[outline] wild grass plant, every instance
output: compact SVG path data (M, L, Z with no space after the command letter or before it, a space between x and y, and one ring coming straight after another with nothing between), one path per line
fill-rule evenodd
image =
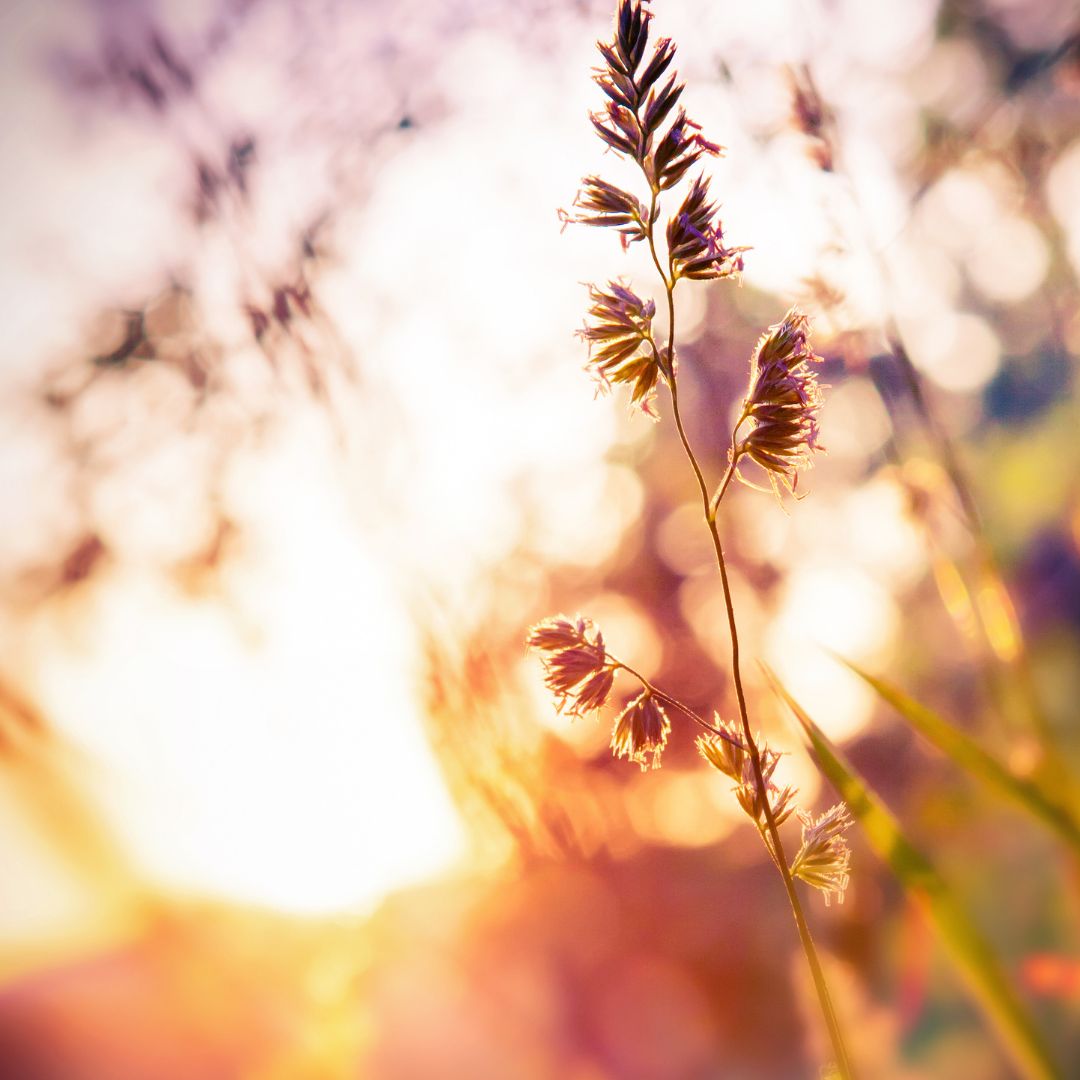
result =
M704 759L733 782L736 799L755 825L783 882L829 1036L839 1076L855 1075L795 881L842 900L849 877L850 852L843 835L852 822L843 803L816 817L797 807L795 789L773 781L780 757L751 725L742 673L737 620L720 530L720 508L734 478L757 487L749 472L757 469L776 496L795 494L800 476L818 449L818 414L822 403L807 317L794 308L761 335L750 362L747 394L727 437L727 469L714 483L707 479L684 425L678 396L677 286L734 278L742 268L745 248L728 245L703 163L722 148L707 139L680 102L686 87L671 69L676 47L667 37L648 42L652 12L635 0L623 0L617 11L613 40L597 44L603 61L594 76L607 101L590 119L608 149L639 167L644 198L597 175L587 176L566 221L616 230L624 247L643 242L649 251L667 314L663 331L657 325L656 304L619 278L589 288L588 320L582 334L589 347L589 368L602 387L627 384L633 405L656 420L658 388L666 387L676 429L700 495L702 514L716 556L731 637L731 669L739 710L737 721L714 715L711 723L606 650L602 632L584 618L552 617L532 628L527 643L542 654L546 681L560 708L578 716L606 706L618 675L638 683L639 691L616 717L610 743L615 755L656 768L671 732L671 711L703 729L696 742ZM801 845L790 859L779 828L795 816L801 823Z
M588 368L602 389L626 385L633 408L659 422L662 390L699 495L702 519L710 537L726 609L737 717L706 717L611 653L600 629L585 617L549 617L529 631L528 644L541 655L546 683L559 709L577 717L606 708L620 684L633 686L632 696L614 717L611 752L647 768L659 766L676 716L700 729L696 744L705 761L731 781L737 801L756 828L784 887L832 1050L830 1069L843 1078L856 1075L810 928L801 891L808 886L842 902L852 869L845 834L856 819L905 892L925 909L950 959L1014 1067L1027 1078L1059 1075L1044 1040L991 946L929 857L913 844L881 801L768 669L765 674L799 721L822 772L844 799L816 816L797 805L798 791L775 780L779 757L752 723L745 690L737 615L722 536L726 496L734 480L788 502L802 497L798 482L820 447L818 421L823 399L808 317L795 307L762 333L750 359L747 390L733 422L710 452L726 450L726 469L710 478L686 429L680 402L677 299L696 284L737 278L747 249L727 240L704 165L722 151L687 114L670 38L649 39L653 14L641 0L620 0L612 41L597 43L602 60L594 76L606 100L590 121L609 151L635 168L640 180L631 190L598 175L587 176L565 222L614 230L624 248L644 244L655 270L654 293L620 277L589 286L588 318L581 334L589 348ZM996 685L1011 685L1040 747L1040 767L1023 778L939 715L875 676L853 669L913 727L977 782L1026 811L1075 851L1080 831L1064 773L1039 707L1023 634L959 456L898 339L891 333L892 351L974 543L974 603L991 663L997 663ZM824 172L837 169L840 156L829 112L807 70L791 78L795 120L811 141L815 162ZM785 843L782 829L800 822L799 844Z

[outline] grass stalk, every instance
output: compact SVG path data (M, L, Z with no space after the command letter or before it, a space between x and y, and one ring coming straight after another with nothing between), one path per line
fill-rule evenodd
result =
M653 182L647 238L653 263L664 285L668 312L667 354L669 359L666 376L671 398L674 422L686 457L694 474L702 501L704 520L710 534L721 580L731 642L732 671L745 747L749 755L766 822L766 845L782 878L807 964L811 974L820 1010L827 1029L837 1068L842 1080L853 1080L855 1075L813 938L792 877L768 794L768 786L763 773L761 755L751 728L741 672L738 628L726 561L717 523L719 505L734 475L737 459L734 440L742 417L733 430L730 463L715 497L711 497L703 471L687 435L679 404L677 375L675 361L675 315L674 292L676 280L671 262L666 273L657 254L654 229L658 191Z
M812 977L820 1010L824 1019L840 1076L846 1080L853 1080L855 1074L812 935L793 880L770 802L762 769L760 752L752 733L741 673L738 629L727 567L716 519L719 500L711 501L699 464L686 435L679 408L676 376L672 371L670 382L673 414L684 450L698 480L702 496L705 521L712 540L722 585L731 641L732 674L736 692L745 747L749 754L757 786L760 793L768 834L767 845L783 881L808 967ZM733 460L720 489L721 498L734 472ZM673 290L669 287L669 302Z

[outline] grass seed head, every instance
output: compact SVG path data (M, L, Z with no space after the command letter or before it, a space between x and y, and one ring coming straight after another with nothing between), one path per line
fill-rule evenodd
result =
M557 616L542 621L531 629L527 637L527 645L540 652L546 685L555 697L557 710L577 716L600 709L608 700L614 680L614 668L607 656L601 632L595 629L590 621L579 617L572 621L564 616Z
M654 396L660 372L660 356L652 339L652 323L656 305L651 301L645 301L624 284L612 280L605 288L589 285L590 305L586 324L580 335L588 344L590 353L589 368L604 389L613 384L626 383L631 385L631 403L655 419Z
M810 348L807 316L792 307L781 322L769 328L758 341L751 363L750 387L744 403L744 413L753 423L753 428L736 449L737 456L745 455L765 469L778 492L780 484L794 494L800 472L811 466L811 453L820 450L818 418L823 398L816 373L810 365L821 360Z
M823 892L827 906L834 894L842 904L848 883L851 853L843 834L854 823L845 804L838 803L815 819L812 815L799 811L802 828L802 845L791 865L791 874Z
M643 770L659 767L661 754L666 745L671 727L670 720L651 692L646 690L628 704L615 722L611 740L611 748L616 757L624 757L639 764Z

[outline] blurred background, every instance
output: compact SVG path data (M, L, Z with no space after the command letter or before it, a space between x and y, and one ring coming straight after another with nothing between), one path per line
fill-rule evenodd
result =
M648 262L601 231L559 225L584 173L620 174L586 119L601 97L589 76L613 6L591 0L319 0L7 1L0 11L0 307L0 1072L14 1080L535 1078L675 1080L814 1077L827 1053L781 885L722 777L706 768L677 720L661 771L645 773L609 757L610 722L557 717L522 638L530 624L559 610L593 617L615 654L696 708L733 716L726 615L695 493L662 394L659 425L629 414L624 394L596 397L579 340L588 283L622 275L649 292ZM812 316L827 390L820 455L800 502L733 488L723 515L755 714L808 808L835 802L753 662L764 659L865 775L972 911L1065 1072L1080 1070L1080 880L1074 855L925 746L834 654L863 665L932 705L1023 775L1080 773L1080 419L1075 374L1080 354L1080 23L1071 0L656 2L654 31L677 41L688 111L727 152L713 170L729 243L750 245L742 281L680 287L680 372L690 437L718 474L757 335L797 300ZM925 918L853 829L853 877L843 906L806 903L863 1076L996 1079L1015 1075Z

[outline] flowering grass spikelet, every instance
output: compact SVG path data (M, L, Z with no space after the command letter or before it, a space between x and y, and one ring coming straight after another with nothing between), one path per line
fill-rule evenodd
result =
M854 824L845 803L837 803L815 819L812 815L799 811L799 817L802 823L802 845L791 865L791 874L823 892L827 906L834 893L841 904L848 884L851 852L842 834Z
M589 621L580 617L572 622L564 616L557 616L543 621L532 628L527 637L527 645L545 654L542 658L546 686L555 697L557 712L565 708L570 715L577 716L600 709L607 702L614 680L614 667L609 663L601 632L594 629Z
M750 756L741 742L738 731L735 727L715 716L715 726L723 733L697 737L696 744L701 755L720 772L736 782L735 793L742 808L760 829L764 828L764 808ZM789 785L781 789L771 780L782 754L770 750L760 736L755 740L760 752L762 774L768 794L769 806L777 826L787 820L796 809L794 801L798 791Z
M679 183L704 154L719 155L723 148L701 136L700 126L690 119L679 103L685 88L675 73L669 73L676 49L669 38L657 39L647 60L649 22L653 17L646 0L621 0L616 13L614 39L596 44L604 63L594 70L594 78L607 99L602 109L589 114L595 130L610 150L637 163L650 187L648 205L632 193L596 175L586 176L574 203L574 213L559 211L563 221L615 229L624 247L645 239L658 269L656 226L660 213L659 196ZM655 420L654 391L661 375L670 381L674 374L674 352L669 343L661 349L651 334L655 304L643 301L627 287L613 281L605 288L590 286L592 323L582 332L590 347L590 366L604 388L618 381L632 384L631 402ZM742 269L741 248L726 247L716 205L708 198L709 181L701 175L693 183L667 226L667 275L660 271L669 294L679 278L711 280L733 275Z
M685 88L674 73L660 84L675 55L675 47L669 38L657 39L648 63L639 72L648 42L648 24L653 15L640 3L623 1L617 11L614 40L596 43L605 63L594 72L594 79L608 99L604 108L589 115L597 134L611 150L640 164L654 194L672 188L704 154L719 155L722 148L701 136L699 127L678 104ZM674 116L666 132L661 131L674 112Z
M746 759L746 750L741 741L741 737L735 726L721 719L718 714L714 713L714 725L723 735L698 736L696 743L699 752L708 762L725 775L738 782L742 781Z
M590 353L589 366L604 388L616 383L632 384L631 401L654 419L653 398L660 371L660 356L652 339L652 320L655 313L655 302L642 300L631 288L613 280L604 288L589 286L591 304L586 325L580 334L588 343Z
M645 239L647 235L647 210L636 196L594 175L584 178L582 187L574 201L574 206L580 212L575 215L564 214L565 220L597 227L614 227L621 235L624 247L633 242Z
M753 429L735 446L735 459L745 455L767 471L775 491L781 483L789 492L795 492L800 471L810 466L812 453L822 449L818 441L818 417L822 402L821 388L810 364L822 360L810 349L807 317L796 308L791 308L781 322L770 327L759 339L751 363L750 387L744 403L743 417L753 421Z
M728 248L724 246L721 225L718 218L716 205L709 201L709 180L703 176L694 180L677 213L668 223L666 235L673 279L684 278L700 280L713 280L729 276L744 269L741 254L747 248Z
M661 753L666 746L671 727L670 720L650 690L645 690L630 702L615 721L611 741L611 748L616 757L624 757L639 764L642 770L659 767Z

